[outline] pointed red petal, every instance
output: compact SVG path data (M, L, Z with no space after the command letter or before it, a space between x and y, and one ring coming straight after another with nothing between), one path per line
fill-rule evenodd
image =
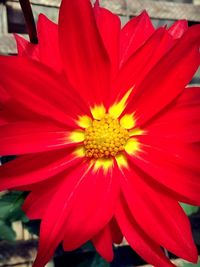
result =
M178 142L190 143L193 142L199 142L200 140L200 87L192 88L186 88L180 96L174 101L173 105L171 105L162 112L162 114L153 120L146 128L149 133L156 138L156 136L162 136L162 138L166 138L169 140L175 140Z
M46 204L49 199L50 199L51 193L50 191L47 191L42 194L43 195L38 194L38 192L33 192L29 194L24 203L22 206L22 210L24 211L26 215L30 220L34 220L41 219L46 209Z
M71 117L68 115L74 116L74 113L79 110L79 115L81 112L80 108L83 104L77 105L73 97L73 89L69 87L69 86L63 77L58 74L51 69L40 63L35 61L29 60L23 57L10 57L0 56L0 67L3 71L0 72L0 84L10 95L27 108L33 111L38 114L40 114L63 124L66 125L67 121L71 121ZM10 78L12 75L12 79Z
M71 168L76 168L81 162L81 160L78 161L72 160L73 162L67 161L69 162L65 162L65 170L50 178L29 186L28 185L28 190L32 190L32 191L28 196L25 201L22 207L23 210L30 219L42 219L46 211L51 200L59 189L60 183L62 181L67 178L66 177L67 173L69 172Z
M175 267L164 255L164 254L161 249L160 246L151 239L149 237L140 227L135 221L126 205L126 203L122 200L120 201L118 205L116 211L116 217L120 227L125 237L132 248L145 260L149 263L156 267Z
M119 190L118 184L114 178L108 175L106 177L101 171L95 174L92 170L88 170L88 164L82 163L76 168L71 168L68 172L66 177L60 181L56 193L51 200L45 213L41 224L39 248L38 254L33 267L41 267L46 263L53 254L55 249L64 237L63 228L69 234L65 236L70 247L82 244L87 240L99 232L109 221L113 215L114 208Z
M136 157L132 157L129 159L133 162L149 175L149 182L152 183L152 186L160 186L162 190L171 196L179 201L183 202L187 202L196 205L200 205L200 190L199 173L200 175L199 166L197 169L191 164L188 166L185 164L187 157L190 164L189 156L192 152L188 155L186 150L184 149L183 145L181 146L176 145L176 142L166 142L161 137L157 139L157 146L155 143L155 138L153 138L149 137L142 137L140 140L142 152Z
M154 30L154 28L146 11L144 11L138 16L130 20L123 28L121 32L121 37L120 46L121 44L120 51L120 64L122 65L138 48L142 46L147 39L153 34Z
M0 110L0 115L1 119L3 119L5 123L4 124L14 123L18 121L32 121L36 122L37 121L41 122L43 119L43 121L48 119L44 117L39 114L33 113L35 112L31 110L22 105L13 98L10 98L9 100L2 104L4 105L0 106L2 107L2 110Z
M120 20L118 16L103 8L102 8L96 3L94 8L94 12L97 24L99 30L106 49L110 58L112 70L112 74L114 75L118 69L119 63L119 45L121 25Z
M55 175L61 172L67 168L67 166L73 166L82 159L72 157L72 150L68 149L64 149L62 150L52 151L44 153L40 153L31 155L22 156L12 161L0 166L0 191L4 190L23 186L23 190L28 190L28 191L32 190L31 185L39 182Z
M194 244L188 218L184 213L178 202L172 199L166 195L160 190L153 189L150 185L147 184L148 178L145 177L143 173L134 168L134 172L132 167L131 171L127 170L123 170L124 176L121 176L121 183L125 198L128 204L130 210L136 221L147 235L148 235L156 242L163 247L180 257L192 262L196 262L198 257L197 250ZM145 223L147 219L149 223Z
M52 197L48 205L41 224L40 231L40 236L38 252L36 260L34 263L33 267L43 267L49 260L53 255L56 248L61 241L64 237L64 232L65 226L68 221L69 217L69 213L71 209L73 201L77 193L84 182L86 173L88 168L88 164L84 163L80 164L75 168L70 168L64 178L65 179L59 180L56 192ZM82 207L82 203L80 202L78 207ZM82 214L84 211L82 208Z
M51 197L54 192L48 188L48 192L46 189L41 195L41 193L38 189L38 191L34 191L29 194L24 203L22 206L22 210L25 212L27 217L31 220L42 219L42 217L43 217L48 205L47 205Z
M74 194L74 199L72 205L72 209L69 214L67 222L65 225L65 231L64 250L72 250L78 247L90 239L100 231L109 221L113 216L114 208L118 197L119 189L119 185L114 171L113 173L109 172L106 174L101 170L98 172L94 172L92 169L85 177L77 190L76 194Z
M122 242L123 238L123 234L122 234L118 224L115 218L116 217L113 217L109 224L109 227L111 234L113 242L113 243L120 244Z
M132 95L132 100L128 103L127 111L136 111L135 117L138 118L138 123L141 124L145 123L147 121L171 102L182 92L185 87L191 80L200 63L200 54L199 50L200 42L200 37L199 33L200 29L200 25L196 25L189 28L183 36L177 43L157 64L149 73L146 77L143 82L135 86L135 89Z
M178 20L180 21L176 21L168 30L168 32L172 35L174 39L178 39L182 37L182 36L186 31L188 28L188 24L186 20Z
M35 120L33 121L40 120L41 120L41 116L31 111L27 108L26 108L14 99L4 88L0 87L0 105L1 103L0 116L1 120L5 122L0 125L2 125L13 122L19 121L23 121L25 120L30 121Z
M110 262L112 261L114 256L112 244L112 239L111 234L109 230L108 226L107 226L96 235L92 238L92 241L97 251L106 261Z
M143 46L142 46L131 56L129 58L120 70L115 83L113 87L113 95L116 97L120 91L121 97L128 90L132 87L141 82L145 78L147 74L162 57L171 48L174 43L169 33L163 28L160 28L154 32L151 37L147 40Z
M21 56L29 57L35 60L39 60L39 55L40 57L39 50L39 46L35 44L33 44L27 41L27 40L20 36L16 34L14 34L15 40L17 45L18 55Z
M58 40L58 25L54 23L50 20L44 15L40 13L38 20L37 28L38 32L39 46L40 57L40 61L47 65L51 67L56 71L60 72L62 68L61 60L60 56Z
M62 68L59 49L58 40L58 26L47 18L44 14L40 14L38 19L38 23L37 26L39 43L36 45L32 44L23 38L17 35L15 35L18 51L18 55L21 56L29 57L33 59L37 60L51 67L56 71L60 72Z
M72 84L88 102L90 105L96 103L107 102L109 93L110 65L109 60L97 27L94 14L90 0L64 0L61 5L59 19L59 38L62 61L65 72L69 80Z
M21 154L41 152L50 150L54 150L70 146L73 146L73 142L69 138L70 133L64 129L53 127L52 125L45 123L37 123L19 122L17 123L7 124L0 127L0 155L17 155Z

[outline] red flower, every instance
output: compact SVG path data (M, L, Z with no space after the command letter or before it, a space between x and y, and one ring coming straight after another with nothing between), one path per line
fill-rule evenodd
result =
M0 155L18 155L17 159L1 166L0 190L12 188L31 191L24 204L23 208L30 219L42 219L40 234L39 250L34 267L42 267L53 255L55 249L62 240L64 250L72 250L91 240L99 253L109 261L113 259L112 244L121 242L124 235L131 247L147 261L157 267L173 266L162 252L161 246L181 257L193 262L197 261L197 252L192 237L189 222L178 201L200 205L199 154L200 128L199 118L200 106L200 87L185 89L200 64L200 25L188 28L185 21L176 22L170 29L162 28L155 30L145 12L133 19L121 29L119 18L105 9L99 7L98 2L92 7L89 0L64 0L61 5L58 27L41 14L38 24L39 45L32 45L17 36L19 56L0 57L1 122L0 137Z

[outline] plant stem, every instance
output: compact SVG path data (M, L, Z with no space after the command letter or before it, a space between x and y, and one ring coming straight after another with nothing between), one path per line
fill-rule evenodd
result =
M32 10L31 5L29 0L19 0L23 13L25 20L29 37L31 43L36 44L38 43L37 32L35 23Z

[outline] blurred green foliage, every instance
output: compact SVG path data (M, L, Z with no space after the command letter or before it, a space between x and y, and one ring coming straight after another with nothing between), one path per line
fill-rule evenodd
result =
M185 263L181 266L184 267L200 267L200 261L198 264Z
M21 210L21 206L25 198L26 194L23 192L14 191L10 191L5 193L0 196L0 240L7 240L11 241L15 239L16 235L13 229L12 228L12 223L16 221L20 221L24 222L24 223L28 221L28 219L25 215L23 211Z
M192 215L192 214L197 212L199 209L199 207L190 205L183 203L181 203L181 205L185 212L188 216Z

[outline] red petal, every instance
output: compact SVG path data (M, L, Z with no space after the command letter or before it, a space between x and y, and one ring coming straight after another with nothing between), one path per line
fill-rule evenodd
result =
M32 44L23 38L17 35L15 35L16 43L17 41L18 55L21 56L29 57L31 58L42 62L47 65L51 67L56 71L60 72L62 67L61 62L58 41L58 26L47 18L44 14L40 14L38 20L38 24L37 26L39 43L36 45Z
M115 175L115 170L113 173L109 172L106 174L99 170L99 172L95 172L91 170L85 177L77 190L76 194L74 194L74 198L67 222L65 225L65 229L64 250L72 250L77 248L84 243L90 239L100 231L110 220L113 216L114 208L118 197L119 189L119 185L117 179Z
M42 195L41 194L37 192L33 192L29 194L24 203L22 207L22 209L30 220L34 220L41 219L45 212L48 201L50 199L51 195L52 192L48 191L44 191Z
M14 123L18 121L32 121L37 122L35 121L41 122L48 118L43 117L39 114L37 114L22 105L13 98L11 98L2 105L2 110L0 110L0 118L4 120L4 124Z
M3 125L9 123L20 121L39 121L44 120L44 117L43 117L39 114L34 113L34 112L27 107L27 108L18 102L5 90L1 87L0 88L0 104L1 102L0 116L1 120L5 123L0 124Z
M46 211L51 200L54 196L59 188L60 184L61 181L65 179L67 174L70 170L71 168L75 168L81 163L80 159L79 161L71 160L74 162L65 162L65 168L64 172L59 173L53 177L49 179L45 180L29 186L28 190L33 190L28 196L25 201L22 207L23 210L29 218L30 219L42 219Z
M43 217L53 193L54 193L54 190L53 190L47 189L49 190L43 190L43 192L39 191L34 191L29 194L24 203L22 207L22 209L26 214L27 217L32 220L41 219Z
M79 103L79 105L76 104L76 99L74 100L73 94L74 94L73 90L62 77L51 69L40 63L35 61L29 60L25 58L21 57L10 57L0 56L0 67L3 71L0 72L0 85L13 97L23 105L27 108L33 111L38 114L40 114L63 124L66 125L66 123L72 119L69 115L74 116L74 113L79 111L79 115L81 112L81 108L84 106L83 101ZM10 78L12 75L12 79Z
M116 217L113 217L109 224L109 227L111 234L113 242L113 243L120 244L122 242L123 238L123 234L122 234L118 224L115 218Z
M106 261L110 262L112 261L114 256L112 244L112 239L111 234L107 225L103 230L101 230L98 234L93 237L92 241L97 251Z
M113 87L113 95L116 96L120 91L121 97L128 90L132 87L141 82L145 78L147 74L161 58L171 48L174 43L171 36L169 34L164 28L160 28L155 31L153 35L146 41L144 45L137 50L127 61L122 67L119 72L116 82Z
M160 246L151 239L149 237L140 227L135 221L126 205L126 204L122 199L120 204L120 201L116 210L116 217L120 227L121 228L124 235L131 247L145 260L149 263L156 267L175 267L164 255L164 254L161 249Z
M146 128L149 133L156 138L156 136L162 136L162 138L166 138L170 140L176 140L176 142L182 142L187 143L200 141L200 86L195 88L186 88L180 96L174 101L173 105L171 105L162 112L162 114L153 120Z
M119 17L104 8L98 7L100 6L96 3L94 8L94 12L96 19L97 25L99 30L106 49L110 58L113 75L115 74L118 69L119 63L119 43L120 37L121 23Z
M58 25L54 23L50 20L44 15L40 13L38 20L38 24L37 26L39 43L40 61L47 65L51 67L56 71L60 72L62 68L61 60L60 56L58 40Z
M154 28L148 15L146 11L143 11L140 15L132 19L125 25L121 31L121 39L120 46L121 44L120 51L120 64L122 65L138 48L142 46L147 39L153 34L154 30Z
M60 10L59 21L59 37L62 60L63 60L63 65L66 74L69 80L72 84L88 102L90 105L96 103L104 103L108 101L110 81L110 65L109 60L98 30L90 0L67 0L62 2Z
M57 128L49 124L43 123L44 124L38 123L19 122L19 123L6 124L0 127L0 155L17 155L21 154L41 152L51 150L67 147L73 145L72 141L68 138L70 133L63 129Z
M66 237L70 246L74 246L76 241L77 243L84 241L98 233L110 220L113 214L114 206L119 190L118 184L114 178L109 175L105 176L100 170L99 173L95 173L91 170L88 170L88 165L84 163L75 168L71 168L64 180L61 180L55 194L51 200L43 218L41 226L40 235L39 250L37 258L33 267L41 267L46 263L53 254L55 249L63 238L63 228L68 234Z
M36 121L37 120L41 120L41 116L31 111L27 108L26 108L14 99L4 88L0 87L0 105L1 103L0 116L1 120L5 122L2 124L1 125L8 123L19 121L23 121L26 120L30 121L32 120Z
M178 20L180 21L176 21L168 30L168 32L172 35L174 39L178 39L182 37L182 36L186 31L188 28L188 24L186 20Z
M150 138L145 140L140 139L142 152L136 157L132 157L131 160L145 172L150 175L149 178L149 182L152 183L152 186L160 186L162 190L172 197L182 202L187 202L196 205L200 205L200 187L199 176L200 172L198 166L198 169L191 168L191 164L188 166L184 164L184 163L187 158L190 164L190 160L187 154L179 154L182 149L176 150L177 146L178 147L174 141L174 151L172 142L165 142L162 138L158 139L157 137L157 147L155 144L155 140L153 143L153 138L148 137ZM185 152L184 147L182 146L183 153ZM184 162L181 164L182 157ZM155 182L157 181L159 185Z
M58 182L58 186L56 192L51 199L47 207L47 209L44 215L41 223L39 244L38 253L35 261L32 267L43 267L50 259L53 255L56 248L63 238L64 234L63 232L65 225L70 206L70 203L77 186L79 186L79 184L83 178L85 172L87 168L87 164L80 164L78 167L69 171L65 178Z
M188 261L196 262L198 256L196 248L193 241L189 221L187 217L178 203L178 202L172 199L163 193L162 190L155 187L154 189L145 182L148 180L143 173L134 168L134 172L132 167L131 171L127 170L123 170L124 176L121 176L121 183L124 194L130 210L136 221L147 235L148 235L156 242L163 247Z
M6 117L8 117L6 113L4 112L2 107L10 100L10 96L0 85L0 107L1 105L0 112L0 126L5 124L9 122L9 119Z
M77 162L79 163L82 159L72 157L72 149L64 149L62 150L52 151L44 153L40 153L31 155L22 156L12 161L0 166L0 191L8 189L22 187L23 185L23 190L28 190L28 191L32 190L33 184L37 183L55 175L63 171L69 166L74 166Z
M199 31L200 29L200 25L196 25L189 28L183 36L177 43L157 64L149 73L144 80L137 86L136 84L134 91L132 95L132 102L131 99L127 108L127 112L132 111L136 111L136 118L138 118L138 123L143 124L166 106L171 102L182 92L185 87L190 81L192 77L197 69L200 63L200 55L199 51L200 39Z
M18 55L21 56L29 57L35 60L39 60L39 45L33 44L27 41L27 40L20 36L16 34L14 34L15 40L17 45Z

